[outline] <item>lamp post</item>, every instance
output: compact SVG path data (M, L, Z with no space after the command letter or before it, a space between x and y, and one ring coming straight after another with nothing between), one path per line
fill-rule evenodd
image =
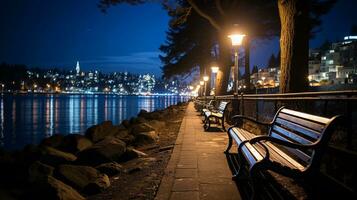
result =
M238 48L240 44L241 46L244 36L245 36L244 34L234 33L228 36L231 39L232 45L234 48L235 52L234 57L235 55L235 63L234 70L233 81L235 84L235 93L238 94L239 81L238 78L239 71L238 64Z
M211 70L213 74L212 80L213 88L212 86L213 94L214 95L215 95L215 91L216 77L217 72L218 74L219 68L219 67L214 65L214 66L211 67Z
M201 97L203 95L202 86L204 85L204 81L200 81L200 85L201 93Z
M209 77L205 75L203 78L204 82L204 96L206 96L207 84L208 79L209 81Z

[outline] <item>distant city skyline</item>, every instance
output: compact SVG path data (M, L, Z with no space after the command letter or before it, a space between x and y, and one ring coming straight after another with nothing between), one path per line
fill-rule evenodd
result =
M83 71L100 70L104 72L125 71L136 73L149 73L161 76L161 64L159 58L159 46L165 42L169 18L166 12L159 3L150 3L137 6L131 6L124 4L112 7L108 10L107 14L101 13L97 5L100 0L77 1L66 0L58 1L47 1L35 0L31 1L19 0L15 1L9 0L0 0L0 24L2 28L0 35L0 62L6 62L12 64L24 64L30 67L55 68L74 69L78 60ZM357 14L354 10L357 6L357 1L351 0L340 0L328 14L322 17L323 22L321 27L322 31L317 34L310 42L310 49L319 46L327 39L331 41L342 40L344 36L349 35L349 31L352 25L356 24ZM260 41L252 46L251 55L251 65L265 66L271 54L279 52L279 38L268 41Z

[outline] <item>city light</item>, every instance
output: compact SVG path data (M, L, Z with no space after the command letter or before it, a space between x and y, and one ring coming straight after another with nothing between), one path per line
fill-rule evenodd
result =
M204 85L204 81L200 81L200 85L203 86Z
M211 67L212 73L217 73L219 69L219 67L215 66L213 66Z
M208 76L204 76L203 79L206 83L209 79L209 77Z

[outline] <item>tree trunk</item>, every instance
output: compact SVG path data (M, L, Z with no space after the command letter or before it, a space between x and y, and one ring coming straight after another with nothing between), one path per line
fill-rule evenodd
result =
M281 24L281 36L280 40L281 56L281 64L280 87L280 93L299 92L306 91L308 84L308 54L309 30L308 21L309 23L308 14L308 1L302 0L278 0L278 5Z
M245 40L244 44L245 44L244 46L245 50L244 48L245 54L245 83L247 90L250 90L250 38L246 36L244 42Z
M223 95L227 93L227 90L229 77L231 66L231 54L230 50L231 48L230 41L227 35L222 31L222 32L218 34L219 36L219 59L218 57L219 72L217 73L216 86L215 94L218 95Z

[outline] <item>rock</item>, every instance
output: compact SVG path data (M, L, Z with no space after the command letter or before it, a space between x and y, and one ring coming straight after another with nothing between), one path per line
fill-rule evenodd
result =
M43 139L40 145L47 146L55 148L57 148L62 144L64 136L59 134L55 134L47 138Z
M142 132L137 134L135 138L135 144L138 145L143 145L155 143L159 138L157 133L154 131L150 131L148 132Z
M156 120L152 120L147 123L149 124L153 127L154 127L155 130L158 131L165 127L166 125L167 124L163 121Z
M76 156L70 153L64 152L51 147L44 147L44 155L41 159L41 162L51 165L56 166L60 164L63 164L75 161L77 158Z
M85 198L79 194L76 190L60 181L51 176L48 176L44 181L39 184L34 184L31 186L35 188L30 189L30 194L26 195L26 199L38 199L69 200L84 200Z
M126 138L129 134L129 131L126 129L122 130L121 130L117 132L116 132L114 136L117 138L121 139L122 140Z
M87 194L94 194L98 193L102 191L110 186L110 182L108 176L104 174L101 174L99 171L92 167L86 166L63 165L60 165L58 171L59 175L64 178L64 180L74 187L79 189Z
M109 136L113 136L117 134L120 131L125 130L124 128L126 127L122 126L113 126L112 122L110 121L105 121L100 124L96 125L95 125L86 130L85 136L89 138L91 141L96 142L100 141Z
M62 143L61 148L62 149L65 151L72 153L77 153L86 149L93 145L93 144L88 138L78 134L71 134L66 136L65 136Z
M128 120L123 120L121 124L122 125L126 128L129 128L130 126L130 121Z
M135 136L140 133L145 132L155 131L155 128L150 125L146 123L139 123L141 124L137 124L132 127L132 134Z
M95 167L98 171L105 174L109 176L113 176L117 174L122 172L123 168L121 165L116 162L111 162L107 163L104 163Z
M121 140L117 138L113 137L108 137L103 140L95 144L89 148L79 153L77 162L81 164L89 165L92 166L96 166L100 164L109 162L114 161L118 161L122 155L123 155L126 150L126 144Z
M169 145L167 146L166 146L159 148L159 152L170 150L174 148L174 145Z
M39 182L41 182L47 179L48 176L52 176L53 175L54 167L44 164L38 161L34 162L29 168L28 173L28 179L30 183Z
M147 156L147 154L141 151L137 150L133 148L127 148L127 150L122 156L120 160L121 162L125 162L136 158L143 157Z

